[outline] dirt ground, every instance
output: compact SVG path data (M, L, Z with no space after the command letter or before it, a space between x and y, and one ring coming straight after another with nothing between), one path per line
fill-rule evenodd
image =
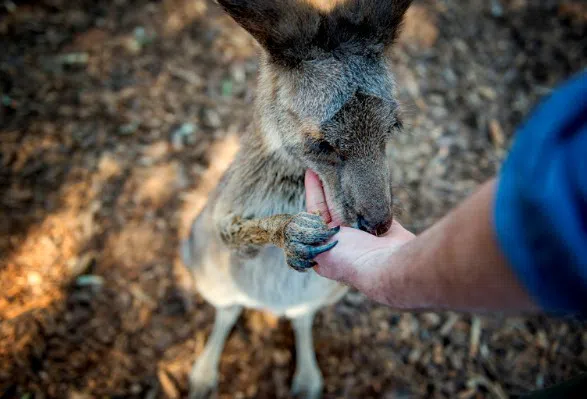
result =
M177 243L238 147L237 139L250 120L257 66L255 44L209 0L19 1L0 2L0 398L181 397L186 395L188 369L202 349L213 322L214 310L190 290L191 280L176 258ZM406 122L405 132L396 139L393 156L399 219L417 232L434 222L485 179L494 174L507 153L515 128L538 100L555 85L587 65L587 8L582 1L429 0L417 2L409 13L403 35L393 55ZM314 327L317 357L325 379L325 398L504 398L556 383L587 370L587 331L584 324L571 319L398 312L374 304L354 291L338 304L321 312ZM289 324L255 312L246 312L228 341L221 363L219 398L287 398L293 370L293 337Z

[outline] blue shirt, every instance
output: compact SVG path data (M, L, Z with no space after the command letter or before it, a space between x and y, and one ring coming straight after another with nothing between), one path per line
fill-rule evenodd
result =
M532 297L547 313L587 315L587 69L557 89L537 107L531 116L518 130L510 153L500 172L494 210L494 221L499 244L515 273Z

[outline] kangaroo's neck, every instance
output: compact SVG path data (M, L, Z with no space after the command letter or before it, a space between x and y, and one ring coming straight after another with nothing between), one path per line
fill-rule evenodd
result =
M306 165L278 140L279 134L271 124L262 123L261 117L256 116L247 135L243 136L242 149L242 156L240 162L244 162L252 165L257 165L264 168L268 174L273 174L284 177L288 176L292 178L300 178L303 187L303 177L306 169Z
M294 174L303 174L306 166L297 154L296 149L287 147L293 145L290 139L296 131L290 123L286 123L291 117L283 114L288 112L283 100L283 92L289 91L284 85L283 72L272 67L267 55L264 51L260 56L259 72L257 79L257 86L252 124L249 130L250 139L246 139L247 143L260 149L263 157L269 157L286 167Z
M254 106L253 120L242 143L243 148L247 153L248 161L253 161L253 157L271 164L273 168L293 176L303 176L307 165L297 156L294 148L288 148L282 138L291 135L281 121L285 119L277 109L273 92L277 90L275 83L271 81L271 76L264 68L265 61L261 65L257 95Z
M253 124L250 131L243 137L240 152L228 171L227 182L230 187L225 187L224 192L229 190L233 211L246 217L262 217L276 214L298 212L304 209L304 181L305 167L298 162L278 151L267 148L259 131L253 128Z
M279 122L284 119L275 106L275 83L266 69L266 63L262 60L261 64L256 98L254 106L253 120L247 132L241 139L241 148L229 174L231 189L236 193L240 193L238 201L248 198L242 206L248 210L255 209L253 213L257 214L271 210L271 214L282 213L288 213L302 210L304 201L304 176L307 166L296 154L295 149L289 148L282 142L282 137L287 137L290 132L282 130L288 128Z

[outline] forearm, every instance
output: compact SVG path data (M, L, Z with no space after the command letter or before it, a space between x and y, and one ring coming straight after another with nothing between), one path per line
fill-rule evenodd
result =
M439 222L416 238L394 252L387 255L392 266L381 269L380 284L375 298L391 305L408 308L448 308L458 310L482 311L497 310L521 311L532 310L535 306L517 280L500 251L497 244L493 226L492 213L496 183L492 181L487 183L473 195Z

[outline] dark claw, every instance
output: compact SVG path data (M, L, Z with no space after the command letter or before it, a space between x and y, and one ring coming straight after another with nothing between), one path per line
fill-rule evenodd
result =
M314 267L317 263L312 260L306 260L299 258L292 258L288 257L287 261L288 265L294 269L295 270L301 272L303 272L310 268Z
M287 227L285 232L286 236L285 252L288 265L295 270L300 271L304 271L316 265L312 259L318 255L328 251L337 245L338 241L325 243L340 231L340 226L329 229L322 219L319 215L304 213L299 213Z
M313 245L326 241L331 238L335 235L340 231L340 226L337 226L337 227L317 233L312 237L314 239L310 242L304 242L307 244Z
M339 241L335 241L318 247L311 247L308 252L309 258L313 258L320 254L328 251L334 247L338 242Z
M297 242L290 244L288 253L290 256L305 259L312 259L318 255L331 249L335 246L337 242L328 243L322 246L313 246Z
M342 226L337 226L329 230L330 237L334 236L336 234L340 231L341 227Z

